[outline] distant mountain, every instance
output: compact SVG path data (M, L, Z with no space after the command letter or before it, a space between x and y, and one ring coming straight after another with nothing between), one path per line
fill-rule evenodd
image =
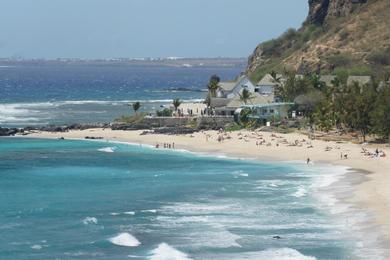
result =
M302 74L311 72L326 73L340 73L385 75L390 73L390 0L309 0L309 15L299 30L290 29L278 38L260 44L249 58L247 72L254 80L258 80L266 73L272 70L278 71L291 70Z

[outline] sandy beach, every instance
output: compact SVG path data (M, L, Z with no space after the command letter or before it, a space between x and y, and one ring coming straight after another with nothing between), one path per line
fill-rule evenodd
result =
M195 152L201 152L235 157L265 160L296 161L306 162L307 158L316 163L327 163L345 166L365 172L368 180L357 185L355 194L351 194L349 201L363 210L369 210L374 213L376 223L383 232L385 240L390 240L390 192L388 188L390 184L390 161L389 157L390 151L389 147L378 147L388 156L384 157L375 156L377 146L355 144L347 142L339 142L315 140L309 140L306 135L296 133L290 134L284 134L253 131L242 131L223 133L216 131L207 131L195 133L191 135L177 135L141 134L145 131L113 131L109 129L91 129L80 131L73 131L62 133L37 132L29 135L29 137L40 138L58 138L63 137L67 139L83 139L87 136L92 137L101 137L105 140L144 144L155 146L158 144L159 148L164 149L164 143L169 144L176 149L183 149ZM362 148L366 150L365 154Z

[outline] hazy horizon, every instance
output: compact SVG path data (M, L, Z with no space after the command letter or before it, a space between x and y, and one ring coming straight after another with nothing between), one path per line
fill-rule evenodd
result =
M117 0L113 1L93 0L80 1L76 0L34 0L3 0L0 4L0 30L2 34L0 41L0 58L40 59L96 59L166 57L202 58L217 57L245 58L251 53L258 43L276 37L289 28L298 28L306 17L308 8L307 0L277 0L270 2L246 0L245 4L237 0L183 0Z

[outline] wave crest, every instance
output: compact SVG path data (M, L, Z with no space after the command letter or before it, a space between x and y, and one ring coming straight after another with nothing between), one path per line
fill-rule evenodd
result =
M120 246L129 247L136 247L140 245L141 243L139 240L130 234L128 233L122 233L118 235L109 239L109 241L113 244Z
M160 243L157 248L151 251L151 256L148 258L151 260L190 260L192 259L188 257L188 255L176 249L165 243Z

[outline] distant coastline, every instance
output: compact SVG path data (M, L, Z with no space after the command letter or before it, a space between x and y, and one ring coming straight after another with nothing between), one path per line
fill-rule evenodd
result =
M179 67L234 67L245 68L247 64L247 58L231 58L227 57L205 58L192 58L170 57L161 58L157 57L158 58L123 58L101 59L80 59L70 58L44 59L0 58L0 67L4 68L8 67L25 65L26 66L33 65L38 66L36 65L45 66L43 65L58 66L76 65L85 66L105 66L109 65L114 66L156 66Z

